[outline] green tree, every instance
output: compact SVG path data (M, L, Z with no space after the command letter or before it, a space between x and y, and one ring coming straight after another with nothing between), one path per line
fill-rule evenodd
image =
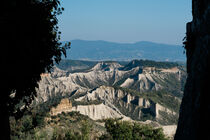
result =
M59 136L59 134L58 134L56 129L54 129L53 134L51 140L57 140Z
M32 120L31 116L27 115L23 117L22 120L22 131L24 132L28 131L33 128Z
M141 125L137 123L133 123L125 121L121 121L114 119L108 119L107 121L106 119L105 125L107 132L111 135L111 139L116 140L122 140L120 139L127 140L167 140L167 139L163 133L163 130L159 128L159 129L152 128L151 126L143 125ZM110 136L108 135L102 135L104 136L100 137L101 140L105 140Z
M63 139L68 140L84 140L82 139L83 137L78 133L74 134L74 132L73 134L70 130L65 133L65 138Z
M125 121L121 122L115 120L109 119L108 119L105 124L105 126L107 130L108 134L109 132L110 134L114 140L117 139L131 140L132 138L132 128L133 130L131 123Z
M57 15L61 14L64 9L59 6L60 4L58 0L1 0L1 13L0 17L1 21L0 23L1 27L1 53L0 57L1 63L1 74L2 72L1 83L0 106L2 118L2 133L0 137L2 139L10 140L10 133L9 116L15 116L16 118L20 117L27 108L37 94L35 88L39 86L37 83L41 78L40 74L47 71L49 72L54 64L54 62L58 63L61 59L62 54L66 55L66 49L71 45L69 44L63 45L59 42L60 38L60 33L57 25L58 21L57 19ZM16 105L20 103L24 108L21 109Z
M81 131L82 135L82 140L89 140L89 139L90 135L89 137L91 130L92 127L89 123L88 125L88 121L84 120L82 123Z

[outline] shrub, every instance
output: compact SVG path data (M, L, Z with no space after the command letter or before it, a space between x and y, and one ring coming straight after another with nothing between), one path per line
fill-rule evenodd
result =
M81 130L82 136L82 140L89 140L89 139L90 135L89 137L91 130L92 126L86 121L83 121L82 124Z
M167 139L163 133L163 130L159 128L160 129L155 129L150 126L146 125L142 125L135 123L134 124L126 121L119 121L115 119L108 119L107 121L106 119L105 125L107 132L110 134L111 138L115 140L115 139L132 140L145 140L149 139L154 140L167 140ZM104 135L100 137L101 140L105 140L106 138L106 136Z
M25 116L22 118L22 132L24 132L28 131L33 128L32 120L31 116L27 116L29 115Z
M81 140L82 138L82 136L81 135L77 133L77 134L72 133L71 131L67 131L65 134L65 136L64 140Z

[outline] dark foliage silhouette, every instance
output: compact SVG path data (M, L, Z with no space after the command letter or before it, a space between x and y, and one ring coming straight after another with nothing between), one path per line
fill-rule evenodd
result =
M50 71L55 62L58 63L61 59L62 54L66 55L66 49L70 47L70 42L62 47L60 41L60 33L57 25L58 21L56 16L61 14L64 9L60 7L60 4L58 0L3 0L1 3L1 11L0 22L2 35L1 40L1 69L2 73L1 80L0 107L1 111L1 115L3 118L1 126L3 129L1 136L1 139L10 139L9 116L14 116L17 118L19 118L27 108L36 95L35 89L38 85L37 82L41 79L40 74L45 72ZM17 104L22 105L17 107Z

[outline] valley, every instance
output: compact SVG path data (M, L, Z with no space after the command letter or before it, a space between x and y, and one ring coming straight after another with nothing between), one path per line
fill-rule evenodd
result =
M106 130L104 124L107 119L119 119L123 121L136 122L143 124L148 124L156 128L163 128L163 132L169 137L173 137L178 119L179 109L181 102L186 76L186 68L183 66L173 62L160 62L145 60L136 60L120 62L114 61L90 61L64 60L58 65L54 66L52 73L46 73L41 75L42 79L39 83L39 87L37 90L37 96L31 106L33 114L41 116L43 125L40 129L36 128L39 136L40 130L49 131L52 138L54 125L59 128L56 124L62 115L66 121L73 119L67 114L74 114L72 118L77 119L74 115L79 116L86 119L88 124L92 124L93 126L91 133L95 133L98 137L106 133ZM77 125L79 130L84 122L79 123L81 124L68 124L71 125ZM55 115L57 119L53 119ZM65 124L63 127L67 127Z

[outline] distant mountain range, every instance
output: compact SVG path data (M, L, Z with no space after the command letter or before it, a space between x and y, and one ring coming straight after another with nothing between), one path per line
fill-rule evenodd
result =
M125 61L129 61L135 59L146 59L158 61L182 61L182 62L186 60L184 52L184 48L180 45L172 45L162 44L144 41L133 43L116 43L104 41L94 41L76 40L72 40L71 43L71 49L67 50L67 58L65 59L82 60L106 60Z

